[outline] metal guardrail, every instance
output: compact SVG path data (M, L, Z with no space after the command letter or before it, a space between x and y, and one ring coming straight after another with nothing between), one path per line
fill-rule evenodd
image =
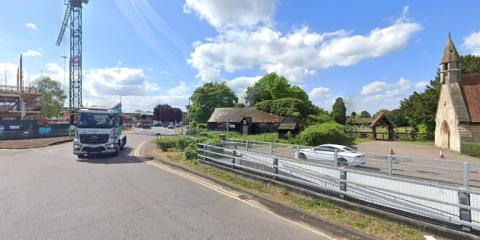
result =
M311 162L248 151L248 147L244 148L234 148L202 144L198 144L199 157L206 161L211 161L256 173L328 192L353 199L375 204L395 210L440 221L468 229L475 229L480 230L480 189L460 186L451 186L425 181L364 171L343 167L339 167L319 162Z
M366 171L386 174L392 176L401 176L410 177L423 180L429 180L445 184L469 186L476 187L480 187L480 164L453 160L424 158L398 155L396 154L383 154L364 152L366 163L363 167L355 167L355 169L360 169ZM226 146L248 149L248 151L264 154L288 158L295 158L295 152L302 148L311 148L312 146L297 145L237 139L229 139L223 143Z

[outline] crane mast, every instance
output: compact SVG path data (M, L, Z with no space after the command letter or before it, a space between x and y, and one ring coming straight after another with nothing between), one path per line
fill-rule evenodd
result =
M70 121L73 121L72 112L77 110L82 107L82 3L88 3L88 0L65 0L65 5L67 6L59 35L57 39L56 45L59 46L63 38L64 33L68 25L70 29L70 48L69 71L69 101Z

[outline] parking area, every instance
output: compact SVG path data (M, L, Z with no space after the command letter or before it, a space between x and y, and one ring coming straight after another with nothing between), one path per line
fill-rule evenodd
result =
M417 145L409 143L377 141L373 141L357 145L358 150L365 154L365 165L358 167L348 167L353 169L397 176L407 177L441 183L456 185L464 185L480 187L480 159L448 151L444 151L445 158L439 158L439 149L433 146L421 145ZM295 158L295 154L298 149L307 148L309 146L301 146L295 145L248 141L248 146L245 141L235 140L228 143L229 147L247 149L250 151L267 155L273 155L282 158ZM390 149L393 149L394 154L390 155ZM330 164L334 164L331 160Z
M433 145L425 144L421 144L405 142L391 141L371 141L363 143L357 145L357 149L360 151L365 152L389 154L391 149L393 149L394 153L398 155L417 157L421 158L440 159L440 153L441 149ZM480 163L480 158L470 156L447 150L442 150L444 156L444 160L449 160L476 163Z

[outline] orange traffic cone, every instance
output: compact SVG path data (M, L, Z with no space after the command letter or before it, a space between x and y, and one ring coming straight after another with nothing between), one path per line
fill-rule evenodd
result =
M392 155L396 153L394 152L393 148L390 149L390 154L392 154Z
M445 157L442 150L440 150L439 157L443 159L444 157L445 159Z

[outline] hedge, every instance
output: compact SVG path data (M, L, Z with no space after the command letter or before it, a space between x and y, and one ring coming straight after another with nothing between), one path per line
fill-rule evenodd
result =
M329 143L332 144L353 145L353 138L349 137L345 132L345 127L342 125L332 121L325 123L312 125L308 127L302 132L297 136L296 141L298 144L307 145L316 145L325 144Z
M156 143L159 148L163 151L167 151L167 150L175 147L176 145L176 140L175 138L167 137L163 137L165 138L160 138Z
M461 153L476 157L480 157L480 142L464 141L461 145Z

